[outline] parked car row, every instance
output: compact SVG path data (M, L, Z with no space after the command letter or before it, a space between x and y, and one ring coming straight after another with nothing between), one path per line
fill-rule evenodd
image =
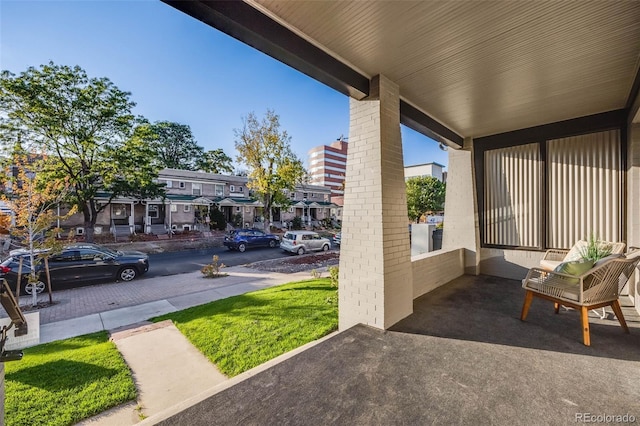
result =
M147 254L136 251L117 251L94 244L84 243L79 243L66 246L60 253L53 255L48 258L49 271L53 287L64 284L111 279L119 281L130 281L148 271L149 267L149 259ZM41 293L45 287L44 283L46 279L44 271L44 262L39 262L35 268L39 282L30 284L28 279L31 272L30 255L26 250L14 250L0 265L0 278L6 279L11 288L15 290L21 262L21 289L29 295L34 291ZM40 251L39 256L44 253Z
M266 233L260 230L243 228L234 230L228 233L224 238L223 245L232 250L237 250L243 253L247 248L258 247L279 247L288 252L295 253L300 255L308 252L317 251L328 251L331 247L331 241L312 231L287 231L284 235L281 240L275 235ZM337 243L339 246L339 239Z

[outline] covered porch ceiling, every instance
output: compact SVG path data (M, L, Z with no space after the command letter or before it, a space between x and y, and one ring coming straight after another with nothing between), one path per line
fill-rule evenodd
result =
M400 86L402 124L456 148L462 146L464 138L477 138L613 111L621 112L630 120L639 121L640 1L533 2L383 1L365 2L335 1L253 0L247 2L162 0L178 9L252 46L345 94L359 99L368 96L370 78L382 73Z

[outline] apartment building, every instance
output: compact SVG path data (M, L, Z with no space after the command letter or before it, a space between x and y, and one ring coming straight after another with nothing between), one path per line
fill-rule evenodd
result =
M419 177L430 176L434 177L438 179L442 182L446 182L446 176L447 172L443 171L444 165L434 162L429 163L419 164L404 167L405 180L414 177Z
M296 187L295 191L288 193L291 204L284 208L274 210L274 221L282 222L283 225L292 221L294 217L301 217L304 224L310 226L317 225L322 221L326 219L337 219L337 211L340 207L332 202L332 188L318 185L303 184Z
M324 186L331 188L331 199L333 203L339 206L343 206L344 190L344 185L348 145L347 139L341 136L339 139L328 145L317 146L308 152L308 156L310 184Z
M135 233L166 234L169 230L176 231L207 230L209 213L214 208L220 210L228 223L239 223L250 228L265 220L263 203L251 196L247 177L216 174L194 171L171 169L162 169L158 175L158 182L165 185L167 195L163 198L142 200L129 198L118 198L111 201L110 205L100 212L95 229L96 234L107 232L117 235L127 235ZM337 206L331 202L331 188L306 184L297 187L290 195L291 205L284 207L274 207L273 221L276 226L292 221L295 216L300 216L305 224L316 225L325 218L335 217ZM61 224L64 229L73 229L77 235L84 233L82 214L75 214ZM106 204L109 199L109 194L99 194L98 201Z

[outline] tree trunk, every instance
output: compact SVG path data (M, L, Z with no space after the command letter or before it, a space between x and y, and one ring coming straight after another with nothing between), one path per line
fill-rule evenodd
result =
M271 204L271 198L268 194L264 198L264 215L265 215L263 228L265 233L270 233L270 224L272 220Z
M85 242L92 243L94 242L94 224L90 222L84 222Z
M92 203L89 202L83 206L84 223L83 224L84 228L85 242L94 243L94 229L97 218L97 213L95 208Z

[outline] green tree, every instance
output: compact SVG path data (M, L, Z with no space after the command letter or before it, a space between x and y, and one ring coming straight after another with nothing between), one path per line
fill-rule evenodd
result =
M222 149L218 149L214 150L210 150L203 153L198 159L196 163L197 169L206 172L220 174L225 173L231 174L233 171L232 158L226 155Z
M168 168L186 170L196 170L198 161L204 154L204 149L198 145L191 131L190 126L174 122L164 121L158 121L150 126L150 143L155 153L159 168Z
M0 127L2 142L7 149L11 149L16 140L22 140L26 150L42 152L47 156L37 174L47 181L66 180L69 190L63 200L78 209L83 215L87 241L93 241L93 231L99 212L105 209L114 198L125 196L144 198L163 195L162 187L156 183L157 171L153 164L154 154L148 140L150 136L150 125L132 115L133 103L130 99L130 93L121 91L108 78L89 78L84 70L79 67L60 66L50 63L39 68L31 67L17 76L7 71L2 71L0 82L0 108L4 113L0 118ZM97 198L101 192L109 195L108 204L98 204Z
M301 183L306 173L301 160L297 158L290 146L290 137L287 132L280 130L279 116L272 110L267 110L266 116L259 120L254 113L250 113L247 117L243 118L243 127L235 130L235 146L239 154L237 158L238 162L248 167L249 186L263 203L267 218L264 222L264 227L267 232L272 221L272 209L274 205L284 206L289 202L283 190L293 191L296 185Z
M410 221L416 221L424 214L431 212L442 211L444 206L445 196L445 184L435 177L428 176L418 177L409 178L406 183L408 213Z

